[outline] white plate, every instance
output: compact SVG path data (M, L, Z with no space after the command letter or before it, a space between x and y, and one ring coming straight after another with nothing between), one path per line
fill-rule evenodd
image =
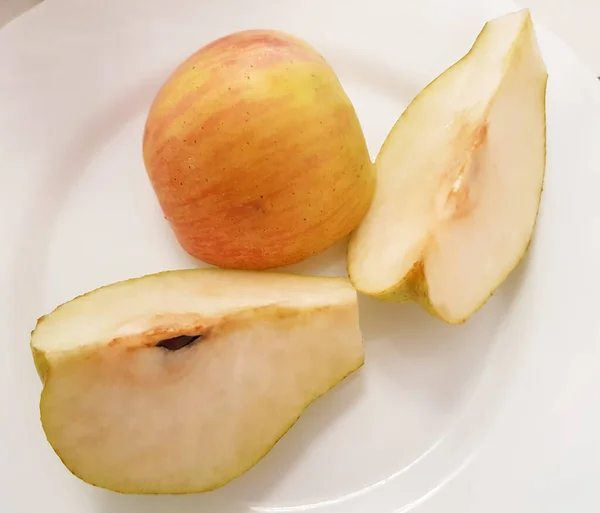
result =
M231 484L211 494L177 497L123 496L88 486L69 474L44 439L39 420L38 399L41 387L28 350L28 335L38 316L76 295L106 283L159 270L198 265L178 247L159 210L144 171L141 155L141 134L146 112L157 88L176 64L203 44L227 32L250 27L277 28L301 35L315 45L333 65L355 104L373 154L404 107L422 86L467 51L485 20L515 9L512 3L373 0L246 1L49 0L0 31L0 294L1 358L0 509L9 513L187 513L205 511L213 513L275 512L311 510L328 513L409 511L430 512L598 512L600 508L600 369L597 299L600 253L600 87L563 44L537 24L537 33L549 71L547 176L539 224L529 257L476 316L462 327L449 327L410 306L387 305L361 298L361 318L367 350L367 365L313 405L293 428L256 467ZM344 244L294 269L335 274L344 269Z

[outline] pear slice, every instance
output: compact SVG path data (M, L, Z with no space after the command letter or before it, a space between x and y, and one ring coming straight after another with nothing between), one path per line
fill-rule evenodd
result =
M213 269L166 272L121 282L91 292L62 305L39 321L30 339L35 362L44 385L40 405L43 428L51 445L70 471L88 483L123 493L186 493L207 491L226 484L258 462L292 426L309 404L363 364L364 356L358 320L356 292L346 278L327 278Z
M463 322L479 308L517 265L528 248L537 217L545 170L545 97L547 72L538 48L529 11L521 10L488 22L467 55L440 75L415 98L391 130L376 160L378 186L371 208L351 239L348 252L348 268L351 281L360 292L385 300L418 302L439 318L454 324Z

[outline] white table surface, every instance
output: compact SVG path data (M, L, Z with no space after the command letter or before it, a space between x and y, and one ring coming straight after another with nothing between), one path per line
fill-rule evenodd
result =
M600 0L515 0L523 6L531 8L534 18L544 23L573 48L587 67L598 76L600 76ZM0 27L7 23L42 0L0 0Z

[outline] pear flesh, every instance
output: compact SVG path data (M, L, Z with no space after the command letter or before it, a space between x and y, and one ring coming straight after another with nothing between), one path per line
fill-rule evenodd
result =
M326 278L227 270L169 271L122 282L98 289L64 304L40 320L30 339L35 362L44 385L40 404L42 424L48 440L67 468L85 482L123 493L183 493L207 491L222 486L250 468L265 455L311 403L363 364L364 354L358 320L356 292L346 278Z
M433 314L450 323L462 323L482 305L517 265L527 250L537 218L545 170L545 97L547 72L538 48L529 11L522 10L487 22L467 55L440 75L415 98L391 130L376 160L377 190L370 210L350 241L348 256L349 275L356 288L363 293L386 300L419 302Z

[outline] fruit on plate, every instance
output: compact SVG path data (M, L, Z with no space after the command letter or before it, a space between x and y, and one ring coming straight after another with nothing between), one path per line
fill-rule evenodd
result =
M125 493L183 493L207 491L225 484L255 465L294 423L308 405L362 365L364 356L358 321L356 293L347 278L327 278L216 269L165 272L125 281L92 291L56 308L53 312L39 320L31 339L34 360L44 385L40 405L43 428L52 447L71 472L90 484Z
M229 268L264 269L295 263L322 251L351 232L366 213L374 192L374 172L361 127L353 107L332 68L311 46L296 37L276 31L252 30L228 35L200 49L177 68L157 94L147 118L143 140L143 156L148 175L164 214L182 247L193 256L211 264Z
M433 314L450 323L463 323L482 305L518 264L528 248L537 217L545 170L545 97L547 72L538 48L529 11L522 10L487 22L468 54L428 85L411 103L390 132L375 162L378 183L371 209L350 240L348 255L349 275L356 288L363 293L385 300L419 302Z

